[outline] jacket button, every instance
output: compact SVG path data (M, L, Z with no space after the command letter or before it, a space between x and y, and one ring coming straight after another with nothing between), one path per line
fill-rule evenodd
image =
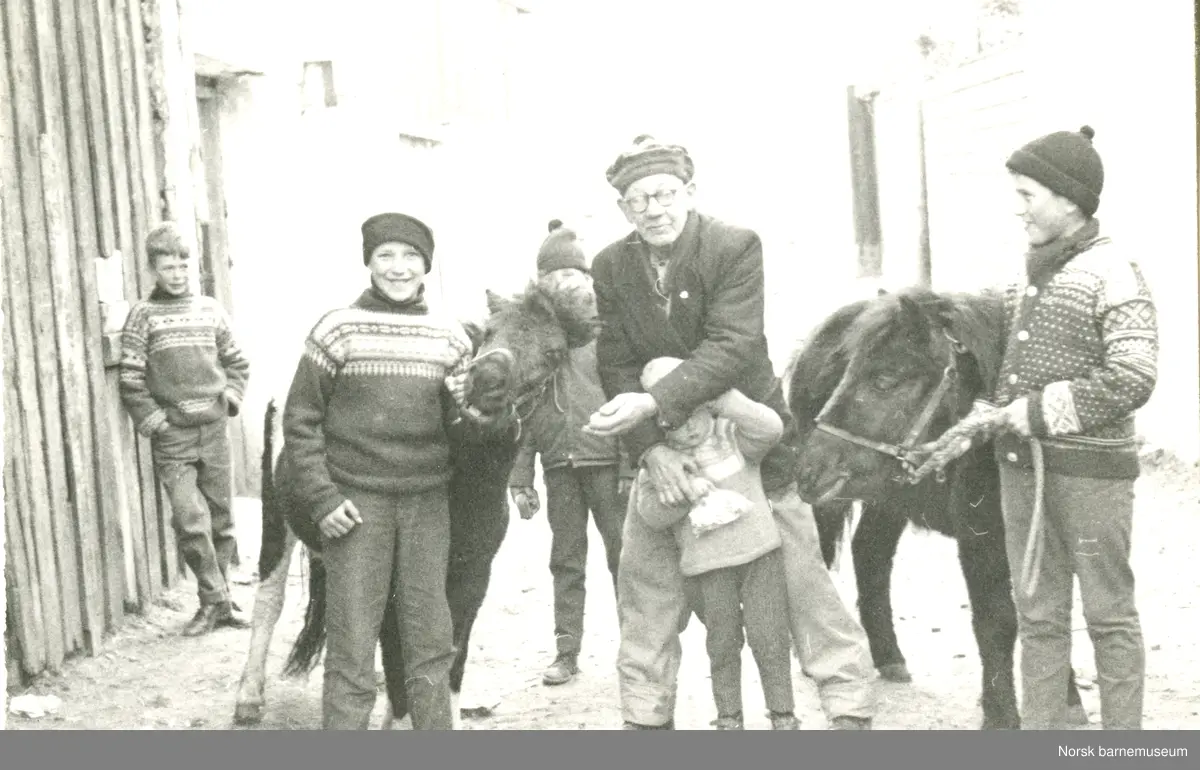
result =
M1014 374L1010 374L1007 379L1009 384L1016 384L1018 381L1018 375Z
M680 290L679 297L682 299L688 299L689 295L689 293L685 290L681 291Z
M1029 286L1026 290L1026 295L1030 297L1036 296L1038 294L1038 290L1036 286Z
M1014 452L1010 452L1005 456L1009 461L1015 463L1018 459L1018 455Z
M1017 334L1017 338L1021 341L1025 341L1029 339L1029 334L1027 330L1022 330Z

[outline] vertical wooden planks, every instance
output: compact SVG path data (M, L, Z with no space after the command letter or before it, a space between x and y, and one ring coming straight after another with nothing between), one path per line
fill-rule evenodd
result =
M15 386L16 409L11 414L14 421L20 423L21 453L14 453L16 473L27 480L29 517L24 523L25 549L31 575L36 576L37 585L34 589L40 597L44 657L40 657L31 664L56 668L63 662L66 642L63 626L63 604L59 588L51 520L51 498L43 448L44 429L39 402L28 266L25 258L26 246L15 109L14 86L19 69L15 43L18 39L9 28L7 15L0 12L0 37L10 58L0 62L0 186L6 193L0 197L5 226L0 234L4 241L6 298L5 319L14 347L14 356L5 360Z
M61 595L63 641L67 651L75 651L82 640L82 619L74 528L70 519L60 393L57 371L58 351L54 330L53 304L38 144L42 130L41 99L36 62L36 42L30 21L33 17L29 0L15 0L3 4L7 14L14 104L16 113L18 160L25 227L25 252L28 274L24 285L30 287L30 301L36 373L43 432L41 438L49 490L49 521L52 525L47 547L54 549Z
M4 366L4 510L6 545L5 576L10 599L9 618L17 617L15 633L25 665L36 672L46 664L46 649L43 634L42 603L32 536L30 529L31 503L24 457L29 445L24 439L17 396L17 379L10 291L24 291L24 287L15 287L4 280L3 302L4 328L3 338ZM0 209L0 252L6 259L11 258L4 232L4 212ZM0 151L7 150L7 137L0 136Z
M79 329L83 337L84 368L93 436L91 471L95 484L99 532L99 549L103 562L107 620L115 628L124 616L124 551L118 506L121 483L113 483L111 475L117 464L104 389L100 311L94 257L102 256L96 234L96 217L90 172L84 87L75 4L70 1L59 4L60 16L58 48L62 59L65 99L70 116L67 127L70 150L70 185L74 200L76 243L74 258L82 323Z
M49 261L55 328L60 359L59 377L62 385L65 447L68 464L68 487L72 493L76 533L76 542L88 649L93 654L102 647L106 628L106 608L104 570L100 549L100 534L97 513L92 432L87 394L88 388L84 363L83 341L78 333L81 323L74 262L68 236L69 227L63 192L64 181L62 166L57 156L55 144L48 134L43 134L40 143L44 202L48 231Z

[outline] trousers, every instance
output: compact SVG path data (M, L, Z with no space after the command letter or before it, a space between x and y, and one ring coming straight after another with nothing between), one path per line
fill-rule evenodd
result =
M747 563L714 570L687 579L699 585L707 633L706 646L710 662L713 696L719 717L742 715L742 651L747 641L758 666L766 707L774 713L790 713L794 711L794 695L791 674L791 642L787 618L787 594L780 549L775 549Z
M172 525L186 564L196 577L198 597L201 604L220 604L229 602L228 571L236 550L236 535L231 509L232 504L230 446L227 434L227 419L222 418L210 423L192 427L165 426L151 438L152 454L156 472L164 487L172 509Z
M618 495L618 471L616 465L553 468L546 471L544 477L547 494L547 517L552 535L550 566L554 589L554 612L557 653L561 656L577 656L580 651L584 619L589 510L602 539L615 591L621 548L622 529L625 512Z
M636 513L637 487L630 496L623 533L622 556L618 571L618 609L620 633L617 667L623 720L647 726L662 726L673 720L682 650L679 638L694 612L703 618L703 600L679 570L680 553L672 531L653 531ZM843 716L866 718L874 716L876 677L864 629L842 599L823 560L811 507L800 499L794 484L769 496L782 540L781 552L787 589L788 622L803 672L816 682L827 719Z
M343 494L357 507L363 521L338 539L322 538L322 556L327 572L327 644L323 688L323 727L329 730L366 730L376 698L375 654L387 601L395 601L405 665L408 700L414 730L453 730L449 675L455 653L452 622L446 591L446 579L450 528L447 488L409 494L384 494L342 487Z
M1062 720L1071 662L1071 624L1074 578L1078 576L1083 613L1094 650L1103 729L1141 729L1143 712L1145 653L1139 615L1135 601L1135 579L1130 563L1134 481L1129 479L1093 479L1046 473L1044 480L1044 548L1035 593L1026 598L1019 583L1034 508L1035 480L1033 471L1001 463L1001 486L1008 555L1014 586L1021 649L1022 705L1022 729L1065 729Z

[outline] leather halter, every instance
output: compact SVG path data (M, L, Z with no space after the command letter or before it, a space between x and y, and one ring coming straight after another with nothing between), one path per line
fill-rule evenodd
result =
M521 411L526 406L536 405L554 378L556 372L553 368L548 374L514 400L510 406L509 411L504 418L515 418L517 429L517 435L514 441L520 441L523 429L523 421L531 416L535 409L531 408L522 416ZM468 372L481 360L490 356L497 355L506 359L511 367L515 362L515 357L510 349L502 347L498 347L478 354L468 363Z
M854 444L892 457L898 461L911 482L912 475L923 459L916 454L915 449L946 394L958 381L957 355L966 352L966 347L947 332L943 330L952 347L950 361L944 369L937 385L927 398L921 411L903 441L897 445L864 437L830 424L824 420L835 405L833 398L827 402L815 420L817 430ZM944 480L944 472L938 472L938 482Z

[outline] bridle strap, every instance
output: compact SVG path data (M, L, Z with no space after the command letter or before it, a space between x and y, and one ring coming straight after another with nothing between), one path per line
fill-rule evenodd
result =
M901 444L892 444L862 437L827 423L824 418L830 412L834 402L832 396L815 420L815 429L859 446L873 450L897 459L909 472L916 467L916 460L913 456L913 450L926 430L946 394L954 384L957 378L957 355L965 350L964 346L948 332L944 332L952 347L950 362L944 369L938 384L926 400L924 407Z

